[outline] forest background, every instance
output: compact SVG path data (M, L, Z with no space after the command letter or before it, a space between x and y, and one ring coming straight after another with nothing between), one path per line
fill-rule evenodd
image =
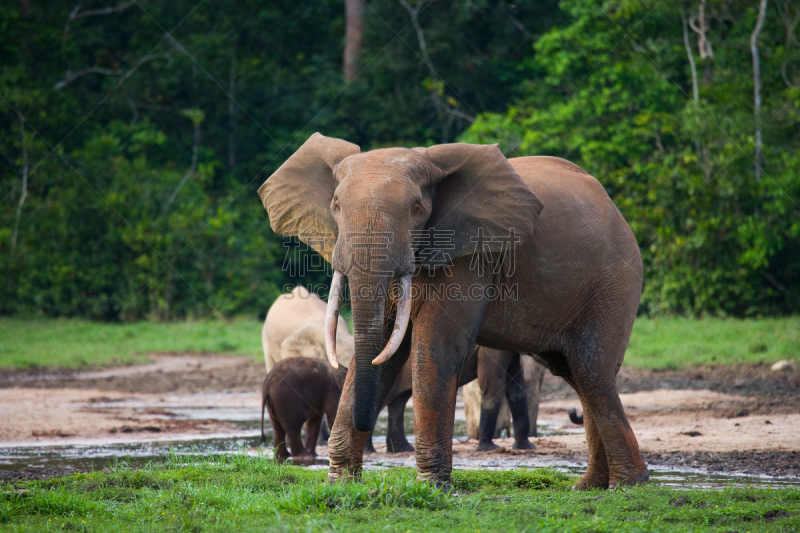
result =
M508 157L545 154L568 158L599 179L634 230L646 265L640 314L748 317L800 313L800 43L796 31L800 17L799 0L626 0L498 1L362 0L330 1L111 0L59 1L24 0L4 3L0 22L0 315L69 316L106 320L172 320L213 316L263 316L274 299L291 283L324 281L324 272L308 273L294 267L308 259L298 243L273 234L255 190L315 131L371 148L456 142L497 143Z

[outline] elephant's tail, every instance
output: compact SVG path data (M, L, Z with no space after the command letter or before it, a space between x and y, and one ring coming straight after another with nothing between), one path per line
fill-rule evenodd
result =
M261 422L261 444L265 443L266 440L264 430L264 425L265 411L269 398L268 382L269 376L264 381L262 388L262 399Z
M584 424L584 417L582 413L579 417L575 408L570 408L568 411L569 419L573 424L582 425Z

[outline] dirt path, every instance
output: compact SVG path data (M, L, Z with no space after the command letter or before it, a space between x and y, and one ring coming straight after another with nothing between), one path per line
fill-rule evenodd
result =
M249 358L182 354L151 356L152 364L85 371L0 371L0 447L39 444L66 444L100 440L106 443L177 439L189 436L242 434L241 428L216 414L226 408L257 412L260 407L259 388L264 375L263 365ZM732 367L702 367L689 372L672 371L662 372L622 369L618 383L623 404L647 462L657 467L689 466L714 471L800 476L800 372L771 373L766 366L744 365ZM494 452L475 452L475 442L456 442L454 466L495 463L510 465L555 463L586 464L586 443L579 427L568 423L565 410L570 407L580 407L576 394L562 381L547 374L539 419L553 421L564 434L532 439L538 449L522 453L510 449L511 440L495 441L504 448ZM369 463L413 464L413 454L379 455L366 457ZM176 414L179 409L192 410L191 416ZM324 446L317 452L326 455Z

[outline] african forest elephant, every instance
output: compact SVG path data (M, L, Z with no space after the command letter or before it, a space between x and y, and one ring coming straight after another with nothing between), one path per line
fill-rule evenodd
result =
M478 347L477 368L477 379L463 386L462 391L465 412L467 436L479 440L477 450L490 450L498 448L492 441L505 428L512 434L510 421L513 416L514 449L530 449L534 447L528 440L527 436L536 436L536 424L544 367L538 363L528 354Z
M264 409L268 411L274 434L273 445L276 449L276 457L282 460L288 459L287 441L294 459L301 462L310 462L316 455L315 450L323 416L328 418L329 423L334 424L342 388L347 370L342 366L338 369L332 369L327 361L302 357L294 357L277 362L265 379L262 386L261 441L265 442L264 425ZM306 441L304 445L301 439L301 429L306 422Z
M298 285L290 293L281 295L269 309L262 330L262 342L266 367L268 373L278 361L292 357L306 357L320 359L326 359L324 333L326 305L323 300L303 287ZM354 351L354 341L343 318L339 318L336 340L337 354L341 353L341 362L346 366L350 364Z
M299 237L334 266L326 326L326 347L332 366L337 367L335 339L338 313L345 277L349 284L356 350L344 384L339 413L329 439L330 481L352 478L362 472L363 446L380 408L406 361L411 360L418 479L448 485L452 468L452 439L456 394L461 370L475 343L497 349L532 353L556 375L563 377L578 393L584 411L589 464L576 489L636 484L649 476L616 390L616 375L622 363L640 299L643 266L637 240L601 184L573 163L554 157L505 158L497 145L448 144L416 149L388 148L361 153L358 145L314 133L258 190L274 232Z

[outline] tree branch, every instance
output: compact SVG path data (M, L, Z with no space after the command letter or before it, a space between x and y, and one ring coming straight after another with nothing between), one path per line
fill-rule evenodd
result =
M682 13L683 36L684 44L690 66L692 80L693 98L695 102L699 102L699 93L698 86L696 65L690 43L688 34L687 23L685 13Z
M123 80L130 76L139 66L148 61L164 58L171 59L171 54L150 54L140 59L130 70L126 71L119 69L109 69L98 67L91 67L75 72L68 70L64 79L61 80L55 84L55 90L59 90L64 88L78 78L88 74L98 74L116 76L121 75Z
M22 177L22 189L15 216L15 220L11 238L11 253L14 254L17 243L22 209L28 195L28 185L29 167L24 118L18 113L20 128L22 155L23 160Z
M422 58L428 69L432 79L442 79L436 71L428 54L426 42L422 28L417 17L422 4L419 4L413 9L407 0L398 0L400 4L404 7L409 14L411 21L416 33ZM431 89L431 96L435 105L447 114L466 120L471 123L475 122L476 118L468 114L462 112L449 105L440 98L435 89Z
M761 128L761 105L762 107L760 88L760 66L757 42L760 33L763 27L767 4L767 0L760 0L758 16L757 22L750 39L750 45L753 65L754 97L755 133L755 180L760 182L762 171L762 148L763 142Z
M127 3L112 7L86 10L80 12L80 8L83 2L79 2L71 12L63 32L65 38L70 32L72 22L77 19L91 16L102 15L106 15L121 11L135 5L136 1L131 1Z
M708 21L705 12L706 4L706 0L701 0L697 17L694 15L690 15L688 22L693 31L695 31L698 35L698 48L699 54L702 60L709 59L714 59L713 49L710 41L707 37L707 33L709 30Z

